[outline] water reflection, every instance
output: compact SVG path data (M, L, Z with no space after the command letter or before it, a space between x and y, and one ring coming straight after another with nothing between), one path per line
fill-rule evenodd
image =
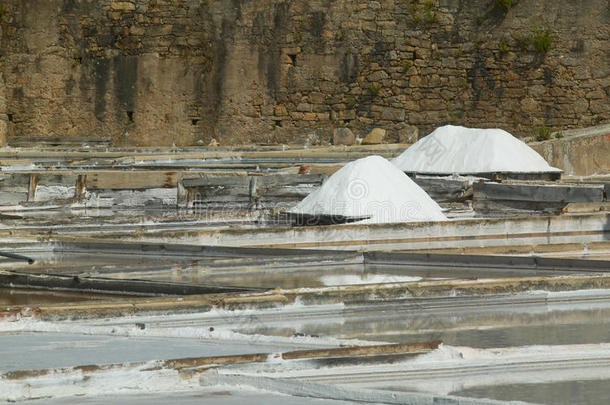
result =
M441 310L406 310L395 307L383 308L358 314L343 314L339 312L334 316L319 318L288 320L258 323L255 329L245 330L241 332L289 336L302 334L401 343L434 340L440 340L449 345L485 348L536 345L560 345L610 342L610 302L601 302L597 304L572 303L570 310L563 304L536 304L512 307L508 305L497 308L461 308Z
M486 398L507 401L522 401L542 404L569 405L610 404L610 380L593 380L591 381L565 381L554 383L532 384L517 384L493 386L472 388L451 393L451 394L465 397Z

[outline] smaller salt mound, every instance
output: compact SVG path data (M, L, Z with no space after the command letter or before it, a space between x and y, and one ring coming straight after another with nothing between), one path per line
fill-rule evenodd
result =
M410 173L445 174L469 174L502 172L525 173L538 173L561 172L561 170L550 166L540 155L526 144L504 130L498 129L478 129L447 125L436 129L427 136L421 139L391 162L403 171Z
M288 213L299 215L359 217L370 217L364 222L375 223L429 221L442 221L446 219L437 203L423 190L406 175L387 160L379 156L370 156L349 163L327 179L323 185L305 198Z

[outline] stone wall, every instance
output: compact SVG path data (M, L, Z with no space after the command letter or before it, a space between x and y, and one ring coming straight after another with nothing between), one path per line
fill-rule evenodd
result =
M375 126L388 129L388 141L408 140L416 127L421 135L444 123L504 128L519 136L530 136L539 125L562 130L610 121L610 9L608 0L520 0L507 11L494 0L389 0L367 1L329 0L4 0L0 5L0 137L44 136L110 138L115 145L179 145L208 144L212 138L227 144L256 142L327 143L333 128L346 126L362 136Z

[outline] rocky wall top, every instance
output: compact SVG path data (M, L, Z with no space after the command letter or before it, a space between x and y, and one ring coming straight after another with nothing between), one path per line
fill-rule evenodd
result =
M388 130L388 141L407 140L445 123L503 128L519 136L545 135L545 128L564 129L610 121L610 9L608 0L521 0L517 1L481 0L389 0L369 1L323 0L4 0L0 5L0 137L7 139L36 136L110 138L116 144L171 146L209 143L212 138L227 144L258 142L328 142L332 129L347 126L361 136L376 126Z

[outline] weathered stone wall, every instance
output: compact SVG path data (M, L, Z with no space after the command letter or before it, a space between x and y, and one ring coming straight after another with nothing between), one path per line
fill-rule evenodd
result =
M322 0L3 0L0 4L0 137L47 136L111 138L115 144L152 145L207 144L213 137L222 143L272 142L328 142L332 128L348 126L361 136L375 126L387 129L389 140L406 139L416 126L422 134L443 123L502 127L520 136L532 135L532 127L544 125L557 130L610 121L610 9L608 0L520 0L507 11L494 0L386 0L370 1ZM552 40L546 53L544 39Z

